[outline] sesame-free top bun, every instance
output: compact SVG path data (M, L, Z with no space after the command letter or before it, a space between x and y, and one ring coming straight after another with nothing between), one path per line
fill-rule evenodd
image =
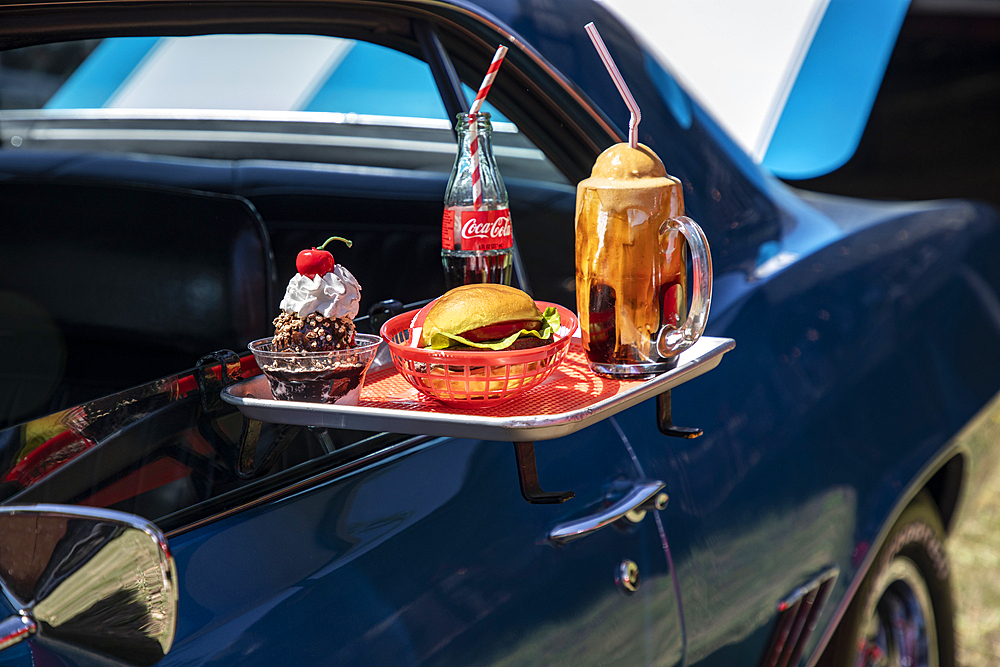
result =
M511 321L540 319L542 314L531 297L523 291L509 286L488 283L462 286L449 291L439 298L428 312L423 325L420 346L427 346L432 335L440 332L456 335L491 324Z

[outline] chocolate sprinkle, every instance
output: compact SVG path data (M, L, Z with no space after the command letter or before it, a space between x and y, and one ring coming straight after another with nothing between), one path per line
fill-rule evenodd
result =
M275 331L273 342L275 351L286 351L307 352L336 350L354 347L355 337L355 327L351 318L328 318L314 312L302 319L294 314L283 312L274 321Z

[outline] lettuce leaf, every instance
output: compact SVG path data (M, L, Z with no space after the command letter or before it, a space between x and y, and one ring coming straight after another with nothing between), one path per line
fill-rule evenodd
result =
M551 338L558 329L560 324L560 317L555 307L549 307L542 313L543 327L539 330L522 330L500 340L477 342L470 341L460 336L439 332L434 334L431 338L429 348L438 350L448 348L455 344L464 345L480 349L485 349L497 351L509 347L519 338L526 335L544 339Z

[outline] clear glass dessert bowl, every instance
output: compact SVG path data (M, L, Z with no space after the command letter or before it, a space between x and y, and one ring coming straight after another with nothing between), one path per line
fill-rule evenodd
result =
M269 382L274 399L345 405L357 405L368 370L376 355L381 338L376 335L357 333L355 337L355 346L347 349L315 352L275 351L270 337L253 341L248 346Z

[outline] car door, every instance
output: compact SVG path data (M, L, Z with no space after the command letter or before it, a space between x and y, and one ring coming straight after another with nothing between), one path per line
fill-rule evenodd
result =
M683 635L664 533L653 512L608 526L562 546L549 538L553 529L600 513L648 481L612 422L603 422L574 435L536 445L539 480L546 489L572 491L576 496L561 505L530 505L520 494L513 443L264 426L259 447L281 444L273 466L246 480L236 467L246 423L234 409L218 403L215 377L226 373L209 358L205 366L9 428L1 434L5 503L73 503L110 507L153 519L166 531L179 573L180 614L173 648L162 664L269 664L299 661L308 664L676 664L682 660ZM68 664L87 662L86 655L46 647ZM257 372L249 358L243 361L243 376ZM42 651L28 641L35 658Z
M330 471L309 482L215 522L170 533L170 544L180 572L181 612L174 648L163 663L266 664L292 660L308 664L484 665L505 664L597 665L677 664L682 642L674 589L657 525L651 516L626 528L608 527L562 547L547 539L555 524L602 509L607 498L638 481L640 472L610 423L601 423L575 436L536 444L539 476L548 487L575 490L577 496L563 505L530 505L519 494L512 443L435 438L404 441L398 453L356 470ZM640 575L634 594L620 580L619 567L633 561Z
M599 514L647 479L614 420L607 420L570 436L535 444L538 478L547 490L573 491L576 496L562 504L530 504L521 495L513 443L502 442L297 429L276 472L241 484L227 465L234 465L241 417L228 406L208 410L192 374L111 397L112 404L133 406L132 416L116 415L114 432L100 434L100 417L89 422L95 443L81 453L39 447L54 464L6 474L7 505L74 501L153 515L186 496L178 489L215 487L202 501L156 519L166 532L178 572L179 616L173 647L161 664L271 664L293 660L308 664L451 664L674 665L681 660L683 639L663 527L653 511L602 528L564 545L549 538L555 528ZM5 431L6 442L23 442L25 435L53 422L44 418ZM277 426L262 431L260 446L289 435ZM85 404L74 412L94 415L94 404ZM83 658L71 652L61 657L70 665ZM33 651L62 654L50 645ZM49 440L58 444L75 439L56 436ZM186 478L176 473L181 466L190 471Z

